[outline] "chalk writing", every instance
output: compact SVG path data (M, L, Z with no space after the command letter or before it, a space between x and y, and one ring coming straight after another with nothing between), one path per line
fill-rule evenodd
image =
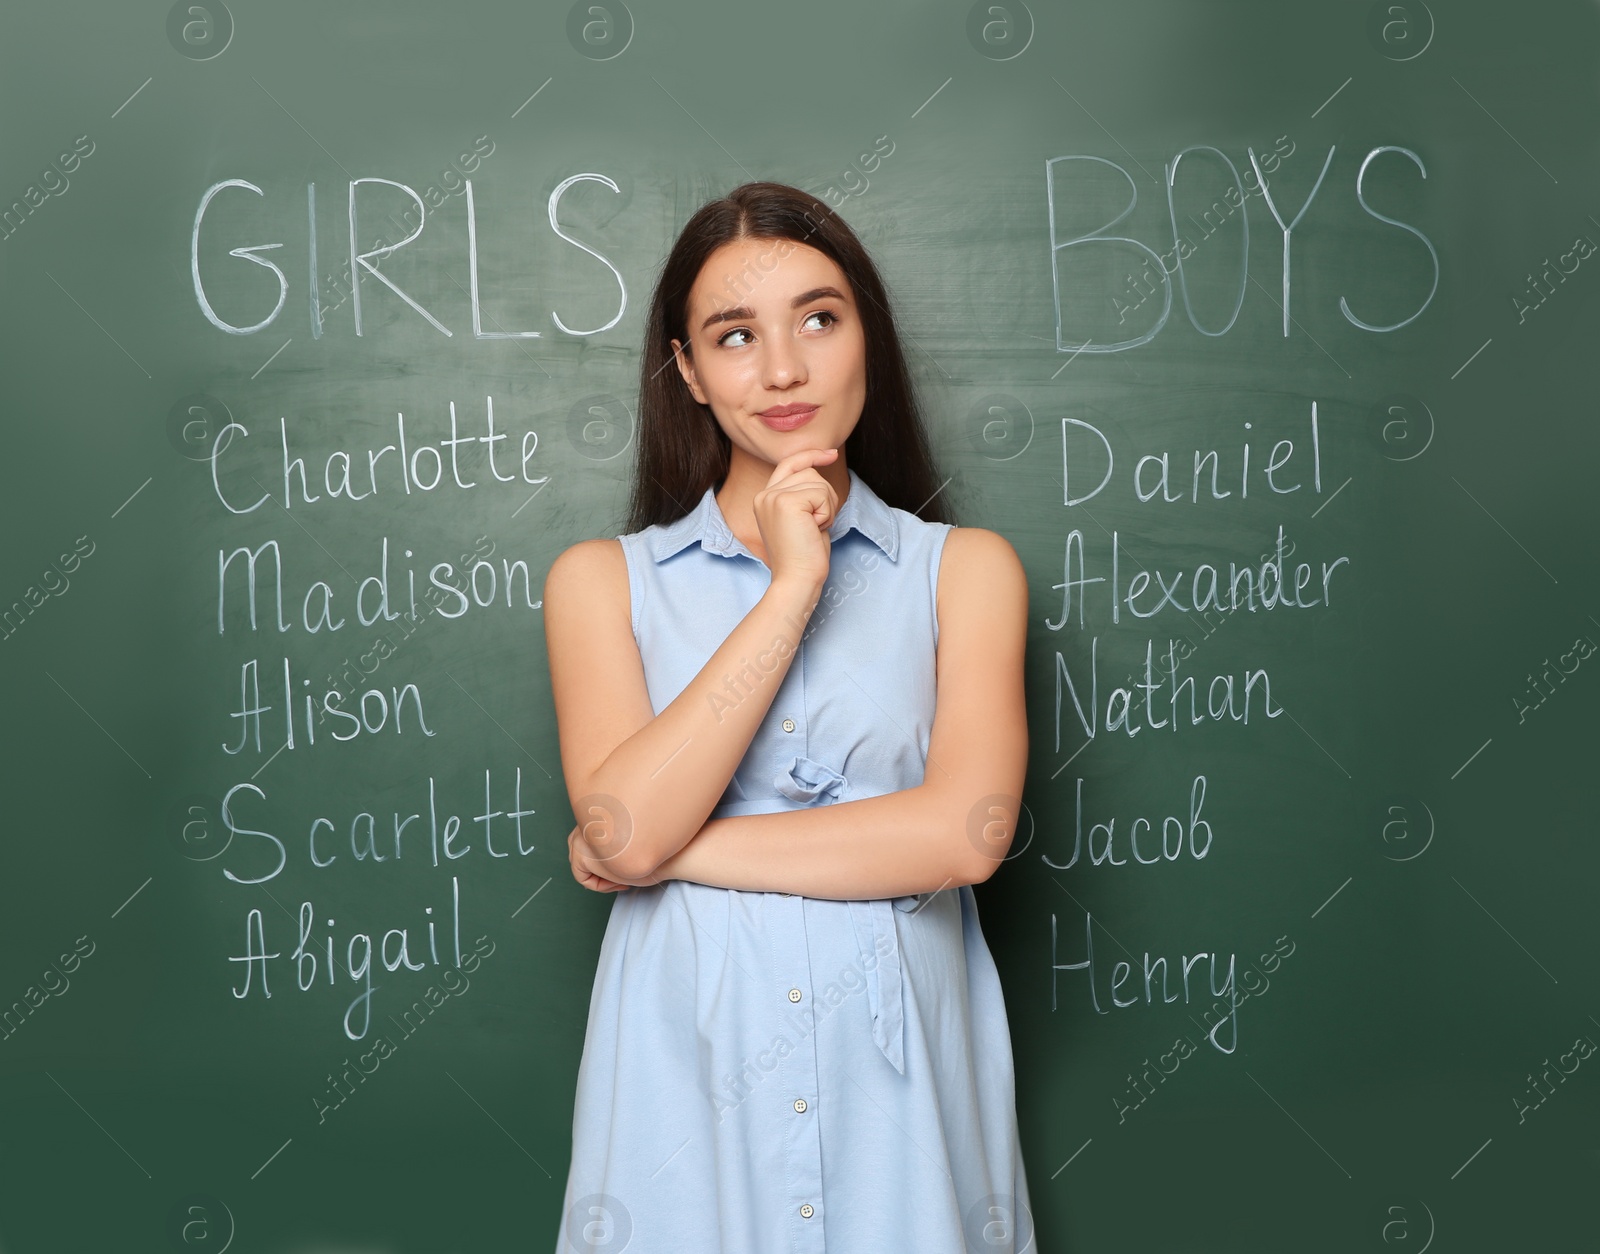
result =
M543 603L531 597L531 577L526 561L502 559L499 573L493 564L480 558L465 572L472 595L451 583L456 571L451 561L436 562L428 571L429 584L456 599L453 608L434 610L441 618L458 620L474 608L483 609L494 605L502 586L507 608L539 609ZM270 552L274 582L272 588L274 615L272 622L280 633L290 631L295 624L284 619L284 562L277 539L268 539L253 549L243 545L230 553L218 548L217 632L225 634L228 575L236 559L244 558L238 569L248 595L250 631L258 630L257 609L258 567ZM390 623L402 617L391 599L389 540L381 536L378 573L363 578L358 585L352 607L361 626L370 626L382 619ZM311 581L302 599L299 624L308 634L342 629L349 621L343 613L335 619L335 591L326 580ZM411 617L417 614L416 568L407 568L407 595ZM523 587L519 597L513 596L518 574ZM416 556L409 547L403 551L406 559Z
M471 980L460 973L476 974L483 960L495 952L495 944L486 936L479 936L472 950L464 955L459 969L451 967L441 970L437 983L431 985L400 1014L402 1022L391 1015L386 1016L395 1026L396 1032L375 1037L370 1048L357 1056L353 1065L347 1054L342 1067L328 1073L324 1093L312 1097L318 1124L324 1124L329 1114L343 1106L358 1090L355 1082L365 1085L368 1076L376 1074L384 1061L389 1058L445 1005L470 991Z
M1089 865L1096 866L1107 864L1121 866L1131 862L1142 865L1157 865L1163 861L1174 862L1183 857L1186 843L1190 859L1197 861L1206 857L1214 840L1210 822L1201 817L1206 787L1206 776L1197 774L1190 788L1187 823L1177 815L1169 814L1163 819L1159 839L1155 835L1150 820L1142 816L1135 818L1128 829L1124 855L1119 858L1116 853L1116 817L1092 825L1088 832ZM1041 854L1041 859L1053 869L1066 870L1078 863L1084 843L1083 812L1083 777L1076 780L1074 843L1071 858L1065 863L1053 862L1048 855ZM1146 832L1146 848L1141 850L1140 825Z
M1104 704L1104 730L1122 730L1131 738L1146 729L1193 727L1207 721L1248 724L1252 693L1259 686L1262 712L1270 719L1283 714L1282 708L1273 709L1270 677L1264 668L1251 669L1237 678L1230 674L1217 674L1206 684L1204 705L1199 704L1194 676L1178 679L1177 640L1168 639L1166 677L1158 681L1154 675L1154 638L1147 639L1143 680L1132 685L1144 693L1142 724L1139 719L1137 699L1130 687L1113 687ZM1069 696L1085 736L1093 740L1101 728L1098 692L1098 635L1091 638L1089 703L1087 713L1079 694L1079 687L1062 652L1056 651L1055 732L1059 753L1063 694ZM1158 720L1158 692L1164 692L1169 718ZM1180 718L1180 703L1187 688L1187 721Z
M444 337L454 337L451 330L375 264L414 243L427 227L427 206L423 196L407 184L374 175L349 180L346 200L349 245L348 272L353 277L348 289L355 335L363 336L361 277L374 278ZM283 247L283 241L242 245L227 250L227 256L246 261L269 271L279 287L275 304L259 321L245 324L226 320L212 303L202 271L202 234L213 202L226 191L225 205L243 191L268 200L268 192L245 178L230 178L213 184L201 195L190 233L191 281L196 303L208 323L229 335L251 335L266 329L278 319L287 301L290 283L283 270L264 254ZM605 324L581 331L566 326L552 309L551 320L565 334L582 337L614 328L625 313L627 288L621 272L604 255L562 228L558 217L561 198L572 187L581 182L599 182L620 196L621 188L604 174L582 173L565 178L551 193L545 205L552 234L600 262L609 272L620 290L617 311ZM415 212L415 225L397 243L381 239L363 250L358 189L364 186L388 187L408 198L411 206L402 213L401 222L410 223ZM539 338L541 331L484 331L482 325L476 204L471 179L463 179L466 247L470 286L468 297L474 340ZM322 335L325 327L324 308L319 295L315 183L307 185L306 225L310 260L308 314L314 339Z
M1081 419L1063 418L1062 427L1063 504L1072 507L1096 498L1110 482L1115 470L1115 458L1110 440L1099 428ZM1238 501L1247 501L1251 479L1249 437L1241 437L1237 479L1228 473L1229 488L1220 487L1221 463L1218 450L1194 450L1192 484L1188 499L1193 505L1201 502L1204 483L1207 503L1230 498L1238 488ZM1171 459L1168 450L1142 455L1135 464L1130 484L1139 503L1183 501L1185 495L1181 488L1173 494ZM1294 455L1294 441L1286 438L1275 442L1266 466L1257 468L1257 474L1272 493L1285 496L1307 485L1303 482L1279 484L1275 476L1289 465ZM1080 472L1085 462L1098 463L1103 456L1105 467L1099 484L1079 497L1072 497L1073 448L1075 444ZM1312 493L1319 494L1322 490L1317 402L1312 402L1309 424ZM1253 430L1252 422L1243 422L1244 432Z
M486 396L486 435L459 435L455 401L448 402L450 436L440 435L436 443L408 441L405 414L396 414L396 443L365 451L365 478L359 468L353 471L350 451L334 450L326 456L319 483L327 495L313 494L304 457L291 455L286 417L280 419L282 458L282 505L286 511L296 507L295 480L298 476L298 502L303 506L342 498L353 503L380 496L386 482L392 495L432 492L442 484L468 491L487 481L462 479L461 445L484 444L483 465L496 482L541 485L549 481L549 476L529 476L528 469L538 450L538 433L530 429L522 432L519 473L501 474L495 459L495 443L509 439L506 432L496 432L492 396ZM219 501L233 514L250 514L272 499L266 491L248 506L229 501L221 486L219 472L223 452L231 450L245 451L249 430L233 421L220 429L214 439L210 458L212 486ZM396 453L395 462L380 475L378 465L388 453ZM449 448L450 482L444 480L445 448Z
M221 805L221 819L229 834L230 864L222 868L225 879L248 886L272 881L284 870L288 860L288 848L283 839L271 831L243 827L235 812L235 797L244 792L254 793L259 802L266 802L266 791L249 781L237 783L225 793ZM400 810L392 810L391 838L384 843L389 853L380 851L378 833L381 825L373 812L361 810L348 823L350 855L355 863L401 862L407 827L421 820L420 810L402 818ZM521 806L521 772L516 767L512 812L492 809L493 792L490 769L484 770L484 811L471 819L483 825L483 849L489 858L509 858L511 848L496 849L494 819L509 820L500 827L503 844L513 839L519 857L534 853L536 846L523 840L523 819L537 812ZM427 835L431 867L447 866L479 847L462 839L462 815L451 812L440 825L436 783L432 775L428 776ZM332 819L318 815L307 825L306 858L312 867L325 868L342 856L332 847L337 829ZM255 837L265 845L249 842L233 843L233 836ZM330 833L320 847L318 837L324 827ZM263 854L271 863L270 870L259 864ZM253 856L243 853L247 844L256 851ZM235 874L234 866L247 870L247 874ZM413 833L413 844L422 837ZM445 862L439 861L442 848Z
M1321 563L1320 574L1307 562L1291 568L1285 566L1284 529L1279 525L1275 548L1254 567L1230 561L1224 578L1218 564L1200 563L1190 572L1179 569L1168 578L1161 570L1140 570L1133 574L1123 591L1119 532L1112 531L1109 589L1112 624L1120 623L1124 608L1137 619L1153 618L1169 605L1182 615L1214 613L1225 615L1243 609L1268 612L1280 607L1306 609L1332 604L1331 581L1340 566L1349 562L1347 555ZM1074 529L1066 538L1063 581L1052 588L1063 592L1062 617L1045 623L1052 632L1067 624L1073 608L1074 592L1078 591L1078 626L1083 627L1088 587L1109 582L1107 576L1088 576L1081 531ZM1139 599L1156 590L1160 595L1141 604Z
M328 985L333 986L341 973L361 989L345 1008L341 1026L350 1040L363 1040L370 1029L373 995L382 986L373 984L374 943L371 932L355 932L348 937L341 959L336 959L335 917L326 917L325 958L320 943L312 939L316 920L315 908L309 900L300 906L297 947L288 957L295 966L298 988L305 993L318 981L319 967ZM459 876L452 876L450 927L445 959L441 959L433 905L425 908L427 961L412 961L410 927L392 927L383 933L376 950L384 971L419 971L453 958L455 968L463 965ZM262 998L271 999L268 963L283 956L282 950L269 951L265 923L260 908L250 908L245 918L245 953L227 957L229 963L243 963L243 986L231 989L234 999L247 999L258 975ZM398 937L398 946L390 945Z
M1159 254L1141 239L1111 233L1137 208L1137 183L1124 167L1106 158L1084 153L1048 158L1045 163L1046 203L1058 352L1108 353L1132 350L1152 341L1163 329L1172 311L1172 278ZM1097 246L1134 249L1157 266L1163 302L1155 324L1140 334L1119 340L1098 330L1086 336L1068 332L1065 299L1076 286L1075 277L1065 268L1074 259L1064 254ZM1083 232L1061 220L1073 198L1057 195L1057 183L1069 177L1092 179L1098 165L1113 171L1127 183L1128 200L1120 212ZM1428 236L1414 226L1378 211L1367 200L1363 183L1369 166L1381 153L1398 153L1411 159L1423 179L1427 172L1416 152L1390 144L1369 150L1355 176L1356 199L1361 209L1371 218L1414 235L1427 249L1433 264L1433 287L1411 315L1389 326L1366 323L1352 312L1344 296L1339 299L1340 312L1353 325L1370 332L1391 332L1411 323L1427 309L1437 291L1440 268L1438 254ZM1291 235L1316 199L1336 152L1331 146L1312 189L1292 219L1285 223L1262 170L1262 163L1252 147L1246 150L1267 206L1282 235L1282 333L1287 338L1292 320ZM1168 223L1177 262L1173 269L1183 285L1182 248L1173 195L1177 162L1187 152L1205 150L1220 155L1233 172L1241 204L1244 190L1232 160L1216 148L1197 144L1181 151L1167 167ZM1239 291L1232 314L1222 331L1209 331L1195 318L1184 287L1186 312L1197 329L1210 336L1220 336L1233 326L1246 291L1248 253L1241 247ZM1241 232L1247 231L1248 211L1241 215ZM1083 197L1080 202L1091 203L1097 198Z
M1144 1004L1191 1002L1190 970L1204 960L1208 963L1208 981L1198 988L1203 997L1208 986L1212 997L1229 995L1235 987L1235 955L1230 954L1221 988L1216 985L1219 953L1204 951L1174 959L1170 980L1168 960L1160 956L1153 958L1147 950L1142 959ZM1093 944L1092 913L1085 911L1085 958L1080 962L1062 963L1057 961L1057 915L1051 913L1052 1010L1057 1008L1056 982L1060 971L1081 970L1086 972L1090 1001L1096 1013L1110 1014L1100 1003ZM1133 996L1125 1001L1116 995L1133 971L1132 963L1119 960L1113 964L1107 995L1114 1008L1129 1008L1141 1002L1136 981ZM1230 1017L1212 1026L1207 1034L1208 1041L1220 1052L1232 1054L1237 1046L1237 1014L1235 1008ZM1230 1041L1226 1047L1217 1039L1222 1022L1232 1022ZM1159 993L1152 986L1159 972ZM1181 979L1181 993L1172 983Z

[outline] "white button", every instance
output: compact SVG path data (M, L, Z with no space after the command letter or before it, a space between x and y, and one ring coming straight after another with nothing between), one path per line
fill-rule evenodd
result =
M812 1217L814 1213L814 1209L810 1203L801 1205L800 1212L801 1216L808 1219Z
M782 723L783 730L787 733L791 733L795 730L796 724L794 720L790 718L785 718Z
M802 994L800 989L796 988L791 988L788 993L788 997L791 1002L796 1003L802 999Z
M797 1113L803 1113L807 1110L808 1105L804 1098L796 1098L793 1104L794 1108Z

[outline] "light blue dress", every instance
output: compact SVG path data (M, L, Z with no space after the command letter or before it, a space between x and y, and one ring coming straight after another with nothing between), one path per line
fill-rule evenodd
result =
M1035 1247L1017 1130L1011 1043L1001 986L969 885L889 900L844 901L672 882L617 892L599 955L576 1091L572 1155L557 1250L659 1254L1020 1254ZM802 642L761 726L712 817L781 811L881 795L921 784L935 707L936 585L947 527L889 506L850 470L850 489L831 527L831 574ZM633 622L653 708L659 714L685 687L770 584L770 570L732 535L710 488L694 510L675 523L621 536L629 572ZM740 699L740 676L729 676L729 701Z

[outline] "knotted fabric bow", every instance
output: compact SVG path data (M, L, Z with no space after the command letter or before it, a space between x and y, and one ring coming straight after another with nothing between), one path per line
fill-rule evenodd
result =
M843 775L824 764L804 756L795 756L789 767L778 772L774 779L774 788L783 796L803 804L830 804L839 801L847 781Z

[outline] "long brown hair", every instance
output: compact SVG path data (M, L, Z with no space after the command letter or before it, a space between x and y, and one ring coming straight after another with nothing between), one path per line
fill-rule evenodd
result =
M932 522L954 522L940 492L939 478L881 275L855 233L831 208L799 189L775 182L749 182L702 206L685 225L664 263L651 300L641 361L638 441L626 528L629 533L680 519L694 508L708 487L720 486L730 466L731 444L708 407L695 401L675 364L670 340L677 338L688 349L687 306L689 292L709 255L735 239L789 240L808 245L832 259L850 283L862 321L867 368L863 413L844 445L845 463L887 503Z

